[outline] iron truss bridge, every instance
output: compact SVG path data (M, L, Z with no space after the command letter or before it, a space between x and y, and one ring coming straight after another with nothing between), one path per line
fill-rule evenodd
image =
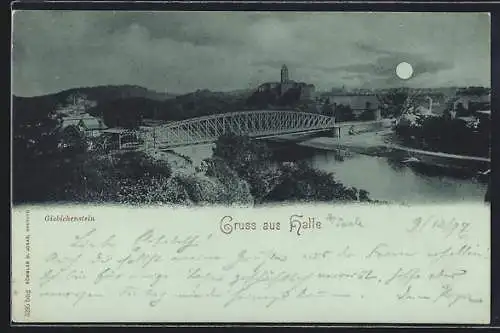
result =
M158 126L143 134L149 137L142 137L145 143L153 143L155 147L159 147L163 148L195 144L210 143L216 141L219 136L227 134L243 135L256 138L271 137L289 134L318 132L333 129L335 125L335 121L333 117L310 113L291 111L267 111L245 111L213 115L189 119Z

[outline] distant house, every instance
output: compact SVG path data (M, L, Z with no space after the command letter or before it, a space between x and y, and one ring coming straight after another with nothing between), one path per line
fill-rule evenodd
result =
M489 119L490 119L491 115L491 110L479 110L477 111L476 112L477 116L479 117L483 117Z
M359 95L345 94L340 95L336 94L327 96L329 104L332 105L334 110L341 106L349 106L356 118L358 118L367 111L377 113L378 116L376 118L380 116L380 104L379 100L376 95Z
M458 119L465 120L463 121L469 122L488 121L488 123L491 119L491 110L478 110L469 116L455 117Z
M62 118L62 129L64 130L69 127L72 126L78 129L83 132L86 137L96 137L100 135L103 130L107 128L101 119L92 116L88 114L82 114L82 115L71 117L66 117Z
M477 111L484 110L488 110L491 105L491 94L484 94L486 95L472 96L459 96L454 99L452 109L453 111L457 112L457 116L472 116Z

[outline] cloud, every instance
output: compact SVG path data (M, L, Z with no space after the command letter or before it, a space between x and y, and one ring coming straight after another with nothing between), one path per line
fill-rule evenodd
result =
M396 76L395 70L398 64L402 62L407 62L413 66L413 75L410 81L424 74L437 74L441 71L449 70L454 68L453 58L448 62L432 59L428 59L426 55L420 54L397 51L385 50L372 45L361 43L355 43L355 49L376 56L369 62L357 63L329 68L327 67L316 67L320 70L332 73L343 73L342 78L349 80L356 79L356 80L363 79L366 85L376 86L379 85L391 85L403 82Z

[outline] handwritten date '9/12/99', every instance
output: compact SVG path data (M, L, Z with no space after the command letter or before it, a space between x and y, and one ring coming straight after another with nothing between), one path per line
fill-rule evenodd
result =
M263 222L261 225L256 222L245 222L237 221L231 216L224 216L220 221L220 231L225 234L230 234L234 232L247 231L255 231L259 230L268 231L280 231L282 228L282 224L276 221L270 222ZM308 217L301 215L292 215L289 219L287 229L298 236L302 235L303 231L322 229L322 223L316 217Z

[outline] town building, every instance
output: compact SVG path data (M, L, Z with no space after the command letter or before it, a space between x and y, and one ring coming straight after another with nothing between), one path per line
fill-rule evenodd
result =
M455 97L452 101L453 105L451 109L457 113L457 116L473 116L474 113L480 110L486 110L490 109L491 105L491 94L485 94L483 95L461 96Z
M334 111L334 114L336 114L338 109L345 107L349 107L354 115L355 118L359 118L366 112L373 113L373 116L368 118L379 119L380 117L380 111L381 106L379 100L375 94L367 95L339 94L330 94L324 97L328 99L328 102L332 107Z

